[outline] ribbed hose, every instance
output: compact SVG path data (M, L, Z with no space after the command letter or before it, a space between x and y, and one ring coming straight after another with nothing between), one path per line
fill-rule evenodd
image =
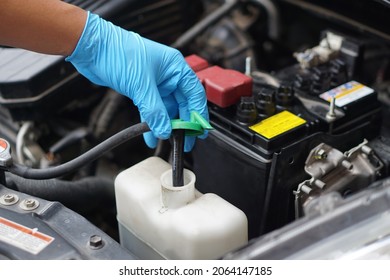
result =
M100 177L88 177L73 181L68 181L56 179L42 180L36 180L26 179L13 174L7 173L6 177L7 187L30 195L53 201L58 201L69 206L70 205L83 205L86 207L92 206L93 202L98 202L103 200L107 202L107 204L112 204L115 198L114 193L114 183L111 179Z
M49 179L58 177L62 176L79 168L95 160L107 152L130 139L140 135L150 130L146 123L139 123L121 131L106 140L93 148L82 155L68 162L61 165L45 169L35 169L20 165L14 164L7 169L7 171L14 174L24 178L35 179Z

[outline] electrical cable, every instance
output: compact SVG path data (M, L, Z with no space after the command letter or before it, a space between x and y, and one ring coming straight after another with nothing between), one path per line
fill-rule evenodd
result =
M90 162L95 160L107 152L130 139L140 135L146 132L150 131L150 129L146 123L139 123L121 131L112 136L96 146L85 153L74 159L61 165L44 169L35 169L24 166L17 164L13 164L5 170L14 174L24 178L33 179L49 179L59 177L64 175L81 167Z

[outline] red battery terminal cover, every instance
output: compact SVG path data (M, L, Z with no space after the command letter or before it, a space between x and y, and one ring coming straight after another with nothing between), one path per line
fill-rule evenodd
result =
M196 73L205 88L208 100L213 103L223 108L225 108L235 104L240 101L241 96L252 96L252 78L238 71L230 69L224 69L218 66L213 66Z
M201 70L205 69L209 67L209 65L208 61L198 56L193 54L186 57L185 58L186 61L195 73Z
M197 75L204 87L206 92L208 101L220 107L225 108L235 104L240 101L241 96L252 96L252 85L253 79L238 71L230 69L224 69L218 66L214 66L208 67L209 63L204 59L196 55L191 55L186 57L187 62Z

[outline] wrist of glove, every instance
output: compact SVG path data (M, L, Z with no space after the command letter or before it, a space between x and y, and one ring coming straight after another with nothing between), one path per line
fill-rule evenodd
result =
M208 121L207 102L203 87L194 73L188 66L180 52L172 48L144 38L137 34L120 28L92 13L88 13L88 17L84 30L74 51L66 60L72 63L78 71L92 82L98 85L109 87L133 100L134 104L138 107L141 116L141 120L146 122L152 131L144 134L146 144L150 147L156 147L157 142L156 138L167 139L171 133L170 119L178 117L184 120L189 120L191 111L197 111ZM194 144L195 138L186 136L185 151L190 151Z

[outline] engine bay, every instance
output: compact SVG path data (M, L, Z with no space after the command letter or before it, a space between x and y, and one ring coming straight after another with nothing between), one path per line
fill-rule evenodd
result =
M226 238L223 243L231 243L232 249L216 250L208 254L198 253L199 258L242 259L297 259L390 258L387 241L390 232L388 199L389 193L390 127L388 123L390 100L390 34L387 22L390 6L387 1L373 0L356 1L240 0L85 1L76 2L81 7L97 13L123 28L137 32L143 36L179 49L204 86L207 95L211 129L206 139L198 139L193 150L184 154L184 167L196 175L196 197L206 194L216 195L215 205L223 205L222 200L244 214L245 222L229 207L209 210L224 213L217 219L221 222L226 219L226 225L214 225L199 238L213 244L214 240ZM138 111L131 100L107 88L96 86L81 76L63 57L46 55L0 46L0 259L106 259L183 258L167 245L166 254L153 255L138 240L148 240L149 230L140 229L140 233L132 232L124 219L142 220L136 209L137 201L126 200L127 188L150 176L153 183L156 170L164 171L173 163L172 140L160 140L156 149L147 148L141 135L143 130L126 130L140 123ZM247 239L236 244L226 237L233 223L237 220ZM78 163L56 173L47 170L58 170L78 158ZM177 231L191 228L191 222L183 222ZM169 236L175 229L164 224L163 228ZM169 240L159 239L156 244L169 244ZM134 169L142 176L129 175Z

